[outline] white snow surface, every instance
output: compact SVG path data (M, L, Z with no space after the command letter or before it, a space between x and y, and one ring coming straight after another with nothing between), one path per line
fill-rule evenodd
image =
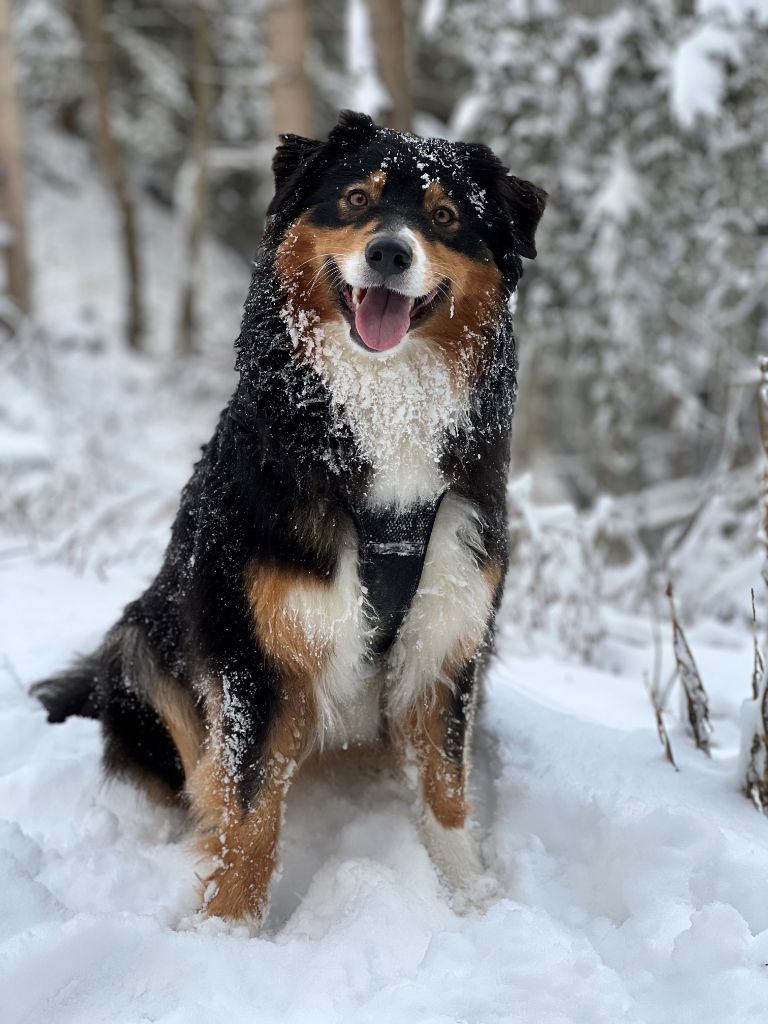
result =
M2 564L0 594L3 660L0 681L0 978L6 1024L29 1022L379 1021L472 1022L743 1022L763 1020L768 996L768 824L737 791L735 773L738 704L750 677L749 637L717 629L693 631L692 640L713 700L715 759L706 760L670 716L671 738L681 772L664 762L640 679L649 656L638 621L616 621L603 669L567 663L544 653L520 654L513 609L505 608L500 641L475 739L473 778L476 829L488 870L475 896L450 895L442 886L420 842L414 795L400 779L337 765L327 774L298 780L288 801L282 865L266 927L260 938L219 922L185 924L196 905L196 863L185 842L184 824L178 813L156 807L125 783L104 784L99 768L100 738L97 723L75 719L54 727L25 692L27 684L93 644L147 577L124 563L106 579L24 557Z
M179 490L231 384L228 374L205 360L175 371L119 355L94 327L101 356L83 345L81 316L67 304L78 279L90 280L91 323L108 325L115 298L97 284L104 243L96 237L99 204L86 188L83 197L57 200L44 195L36 216L38 288L50 297L47 343L26 360L5 355L0 383L0 470L6 485L0 499L0 1003L2 1024L174 1024L251 1023L586 1024L745 1024L765 1020L768 991L768 823L739 792L738 761L740 704L750 695L751 637L744 625L701 621L686 633L710 697L713 759L696 750L673 706L666 718L679 773L664 760L642 679L653 663L650 625L642 617L618 612L615 601L571 607L573 620L600 615L586 666L545 628L534 631L518 589L502 608L498 645L474 739L472 789L476 834L487 868L471 893L447 892L419 840L418 804L410 785L386 772L360 771L352 756L322 773L298 778L288 800L281 871L262 935L216 921L196 922L198 864L190 851L181 813L155 806L127 784L103 782L98 724L77 718L53 727L26 691L31 682L95 646L124 604L145 586L158 566ZM77 262L46 254L42 225L88 239ZM666 628L663 678L671 666L671 638ZM579 577L565 588L578 595Z

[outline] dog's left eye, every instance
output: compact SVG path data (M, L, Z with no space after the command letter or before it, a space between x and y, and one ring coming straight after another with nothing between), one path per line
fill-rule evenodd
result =
M433 214L433 219L435 223L442 225L447 225L453 222L456 218L452 210L446 207L438 207Z
M360 208L368 204L368 196L363 190L357 189L352 191L347 195L347 200L352 206Z

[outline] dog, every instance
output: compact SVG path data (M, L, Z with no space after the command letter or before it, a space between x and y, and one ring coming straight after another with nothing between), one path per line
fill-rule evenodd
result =
M366 115L344 111L325 142L284 134L273 161L275 190L248 292L237 349L238 384L184 490L162 567L144 594L127 606L98 651L32 689L54 723L73 715L95 716L103 726L105 770L188 806L199 848L213 866L202 885L202 913L259 926L267 909L285 797L298 768L317 751L374 743L402 751L416 765L423 799L423 835L436 866L450 885L462 886L482 868L469 831L468 778L472 723L507 569L505 500L517 364L510 305L525 259L535 258L535 234L547 193L510 173L485 146L424 139L378 126Z

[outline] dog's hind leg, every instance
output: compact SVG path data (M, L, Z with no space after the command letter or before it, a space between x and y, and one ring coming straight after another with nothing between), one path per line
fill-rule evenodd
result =
M423 801L423 832L425 844L435 865L447 883L454 888L466 885L482 871L481 861L469 828L468 784L470 735L474 706L474 687L476 668L474 661L469 661L452 674L453 691L444 685L439 686L433 698L411 712L405 728L405 735L415 754Z
M267 715L269 727L262 730L246 697L251 689L246 680L241 689L231 674L224 689L224 702L212 726L212 736L187 788L193 812L199 818L199 851L214 858L214 869L203 884L203 912L207 915L245 921L258 928L267 911L270 881L278 860L278 846L284 802L293 775L310 746L314 732L314 704L307 689L289 681L279 685Z
M80 659L66 672L33 685L29 692L45 706L50 723L59 723L74 715L100 719L104 736L104 766L108 775L123 776L140 785L152 796L166 802L179 796L197 761L202 735L202 719L192 693L160 668L146 638L137 626L121 623L110 631L100 649L91 655Z
M125 777L144 788L150 796L165 801L182 796L186 778L192 773L198 758L202 735L202 718L191 692L162 669L141 629L135 625L117 626L108 639L109 646L102 660L99 688L100 717L104 735L104 766L109 775Z
M202 721L192 694L159 666L141 630L133 625L120 624L112 629L97 652L80 660L68 671L35 684L29 692L45 706L50 723L59 723L74 715L100 719L104 736L104 766L108 775L127 777L142 787L152 796L164 802L179 796L197 761L202 733Z

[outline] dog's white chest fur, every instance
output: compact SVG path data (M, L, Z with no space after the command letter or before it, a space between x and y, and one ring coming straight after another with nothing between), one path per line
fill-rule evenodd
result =
M442 356L423 340L406 338L392 355L371 355L350 342L346 325L326 325L316 354L315 367L326 381L336 410L349 424L362 455L374 468L368 499L372 505L410 505L433 498L445 488L439 466L445 433L456 431L468 413L466 396L458 393Z

